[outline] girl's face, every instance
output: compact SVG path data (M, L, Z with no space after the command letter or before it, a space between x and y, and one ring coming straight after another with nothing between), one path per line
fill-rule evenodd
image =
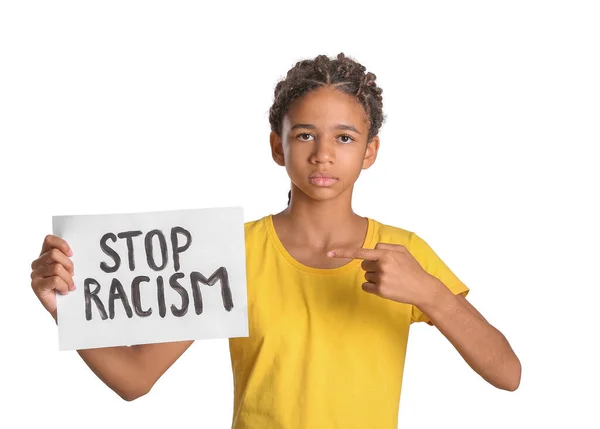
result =
M282 131L281 136L271 132L271 145L273 158L279 165L285 166L292 183L311 199L322 200L330 199L346 192L352 193L353 185L362 170L370 167L375 161L379 145L379 137L375 137L367 144L369 122L363 107L355 98L338 90L328 87L324 87L306 94L292 102L282 122Z

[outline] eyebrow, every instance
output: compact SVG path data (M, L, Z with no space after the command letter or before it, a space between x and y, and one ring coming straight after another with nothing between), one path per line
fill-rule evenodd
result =
M341 124L337 124L334 128L334 129L341 130L345 130L354 132L358 134L361 134L355 127L351 125ZM291 127L291 131L298 128L315 129L317 128L312 124L305 124L299 123L301 124L295 124L295 125Z

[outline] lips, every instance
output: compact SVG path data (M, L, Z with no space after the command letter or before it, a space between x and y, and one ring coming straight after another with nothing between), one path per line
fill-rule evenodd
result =
M311 179L316 178L320 178L337 179L337 177L336 177L331 174L327 172L316 172L318 173L313 173L310 177Z
M328 187L332 185L337 182L338 178L327 172L315 172L310 177L310 182L314 185L322 187Z

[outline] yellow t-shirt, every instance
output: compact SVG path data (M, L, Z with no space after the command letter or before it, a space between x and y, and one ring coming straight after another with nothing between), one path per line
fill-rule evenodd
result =
M245 224L249 331L249 337L229 338L234 384L234 411L232 428L237 429L363 429L367 428L388 429L397 428L399 405L409 327L415 321L430 322L426 315L414 306L389 300L363 291L361 286L366 280L358 258L339 268L313 268L298 262L287 252L275 232L271 215ZM378 241L405 245L426 271L440 279L453 293L466 295L469 290L440 259L422 238L412 232L383 224L369 218L364 248L374 248Z

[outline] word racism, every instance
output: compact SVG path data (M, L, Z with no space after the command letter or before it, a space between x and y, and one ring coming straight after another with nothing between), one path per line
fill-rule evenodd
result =
M108 300L108 316L105 307L98 295L101 289L99 282L92 278L85 278L84 283L85 309L86 320L92 320L92 300L96 306L102 320L114 319L115 313L115 301L120 300L129 319L133 317L133 310L138 317L149 317L153 312L152 308L143 309L141 300L140 287L143 282L150 282L149 276L136 276L131 283L131 306L123 285L117 278L113 278L110 288ZM181 306L170 305L171 313L177 317L182 317L187 313L190 302L188 291L177 282L186 276L180 271L180 254L189 248L192 242L192 237L189 231L181 227L177 226L171 229L170 239L174 266L176 272L169 277L168 282L169 286L181 296ZM226 267L220 267L208 278L199 272L193 270L189 275L191 286L194 307L196 315L200 315L203 311L202 297L199 284L213 286L219 279L221 284L221 292L224 308L229 312L233 307L232 296ZM100 262L100 268L106 273L114 273L121 267L121 258L117 251L109 246L109 241L116 242L117 238L126 240L129 271L135 271L134 249L133 242L135 237L142 235L142 231L128 231L115 234L110 232L103 235L100 240L100 246L103 252L112 258L115 264L109 265L105 262ZM161 230L155 229L146 234L144 240L144 247L148 266L153 270L158 272L164 269L168 264L167 243L165 236ZM164 318L166 314L165 290L163 276L159 275L156 280L159 316ZM158 238L161 259L158 266L155 261L155 250L153 242L154 237ZM180 235L185 239L185 243L180 245Z

